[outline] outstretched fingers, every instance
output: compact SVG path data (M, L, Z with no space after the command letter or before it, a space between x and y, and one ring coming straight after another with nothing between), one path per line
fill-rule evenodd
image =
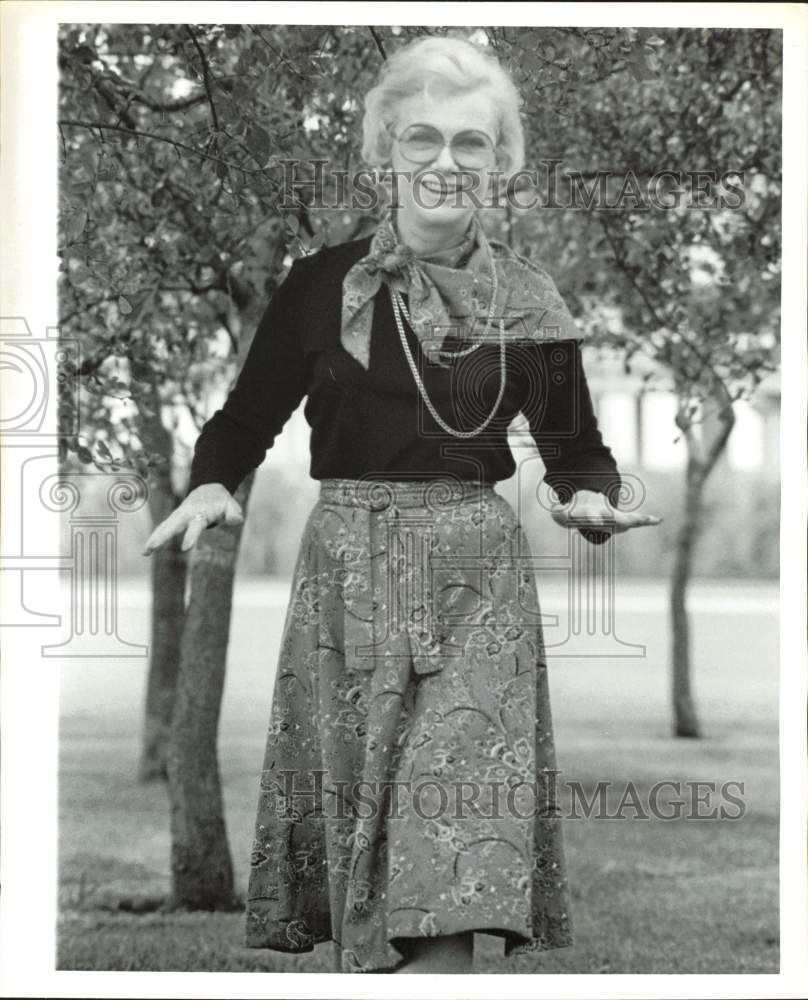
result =
M566 526L583 530L600 528L609 529L618 533L637 527L658 525L664 519L656 515L614 510L607 512L568 514L564 522Z
M184 552L194 546L202 533L207 527L222 523L234 526L244 523L244 516L241 508L237 501L231 497L225 504L223 512L219 515L210 511L206 513L198 509L182 505L172 512L150 535L143 549L143 555L150 555L155 549L159 548L174 536L184 532L181 548Z
M616 518L616 530L623 531L636 527L651 526L661 523L662 517L650 514L641 514L634 511L629 513L619 513Z
M143 549L143 555L150 555L152 551L162 546L171 538L185 529L188 519L188 512L178 508L156 527L149 537Z
M208 525L208 519L203 515L199 513L190 516L181 546L181 551L186 551L194 546L198 540L202 532Z

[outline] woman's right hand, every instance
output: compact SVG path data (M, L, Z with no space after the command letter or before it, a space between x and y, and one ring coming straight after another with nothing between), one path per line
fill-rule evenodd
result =
M185 499L152 533L146 543L142 554L147 556L174 536L184 531L185 535L181 547L183 551L190 549L196 542L204 529L221 522L231 525L243 524L244 516L240 506L223 484L217 483L199 485Z

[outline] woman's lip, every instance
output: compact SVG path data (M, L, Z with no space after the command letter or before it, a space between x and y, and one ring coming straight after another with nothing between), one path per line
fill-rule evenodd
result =
M447 191L452 192L459 189L459 185L447 182L443 183L438 183L434 181L423 180L421 183L425 187L430 190L440 193Z

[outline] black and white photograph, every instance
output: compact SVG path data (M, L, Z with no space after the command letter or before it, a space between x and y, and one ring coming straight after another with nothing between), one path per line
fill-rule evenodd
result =
M2 21L2 544L2 996L193 997L341 996L804 997L806 993L806 325L806 7L798 4L8 3ZM380 985L377 975L428 974L416 987Z

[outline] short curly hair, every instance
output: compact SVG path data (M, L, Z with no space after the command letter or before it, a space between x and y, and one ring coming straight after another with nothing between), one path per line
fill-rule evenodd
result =
M524 135L520 112L522 100L513 80L494 55L480 46L461 38L432 35L414 40L403 46L383 63L376 85L367 93L365 100L362 155L368 165L375 168L388 167L391 158L392 140L387 128L395 122L397 105L404 99L415 95L460 94L480 89L486 90L497 108L499 123L499 134L496 141L497 162L506 180L524 164Z

